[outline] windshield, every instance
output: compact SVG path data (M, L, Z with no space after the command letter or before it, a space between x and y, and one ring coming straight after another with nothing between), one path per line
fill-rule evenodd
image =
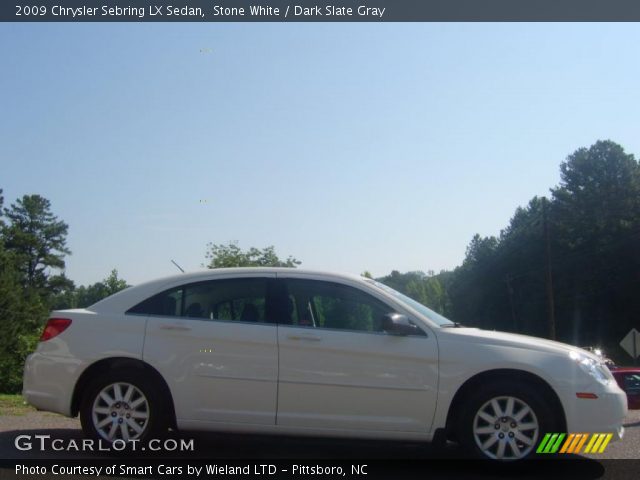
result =
M415 310L440 326L449 325L455 325L455 323L420 303L409 297L381 283L371 279L365 279L366 281L387 293L393 296L397 300Z

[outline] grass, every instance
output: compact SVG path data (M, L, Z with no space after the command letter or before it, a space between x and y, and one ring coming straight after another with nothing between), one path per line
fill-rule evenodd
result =
M27 405L21 395L15 394L16 395L8 394L0 394L0 416L19 416L27 414L29 412L36 410L32 407Z

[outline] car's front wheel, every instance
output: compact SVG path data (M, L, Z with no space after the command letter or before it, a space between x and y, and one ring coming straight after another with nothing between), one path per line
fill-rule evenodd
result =
M145 442L166 432L166 417L163 413L163 403L158 391L150 380L140 375L136 375L126 371L114 371L102 378L92 382L84 395L80 411L81 425L86 436L111 444L116 441L128 442L133 441Z
M459 429L459 436L466 448L476 456L503 461L519 460L530 456L534 453L542 435L553 430L555 416L545 398L535 389L524 383L515 382L508 385L497 383L487 385L470 398L464 409Z

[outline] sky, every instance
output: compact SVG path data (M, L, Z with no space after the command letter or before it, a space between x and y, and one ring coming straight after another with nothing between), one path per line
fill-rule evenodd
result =
M640 96L640 24L473 24L469 23L157 24L4 24L0 25L0 178L6 207L25 194L40 194L51 201L53 212L69 225L66 273L79 286L101 281L114 267L131 284L178 272L171 259L187 270L203 268L208 243L238 242L241 248L274 246L281 257L291 255L302 261L301 267L358 274L366 270L378 277L396 271L452 269L461 263L473 234L498 235L518 207L560 183L559 166L574 150L608 138L621 144L627 152L640 156Z

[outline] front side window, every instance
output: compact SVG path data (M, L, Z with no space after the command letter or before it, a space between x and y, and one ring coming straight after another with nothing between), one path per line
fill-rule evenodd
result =
M446 325L455 325L455 323L413 299L377 281L370 279L365 279L365 281L388 294L392 295L395 299L405 304L428 318L435 323L441 326Z
M353 330L371 332L382 332L383 316L393 311L390 307L373 297L353 287L335 283L311 280L299 280L291 279L286 281L288 293L288 299L290 315L286 322L294 325L319 328Z
M209 320L218 320L252 322L265 322L267 318L266 305L268 278L248 278L246 279L228 279L194 283L171 289L156 295L142 302L131 309L127 313L195 318Z

